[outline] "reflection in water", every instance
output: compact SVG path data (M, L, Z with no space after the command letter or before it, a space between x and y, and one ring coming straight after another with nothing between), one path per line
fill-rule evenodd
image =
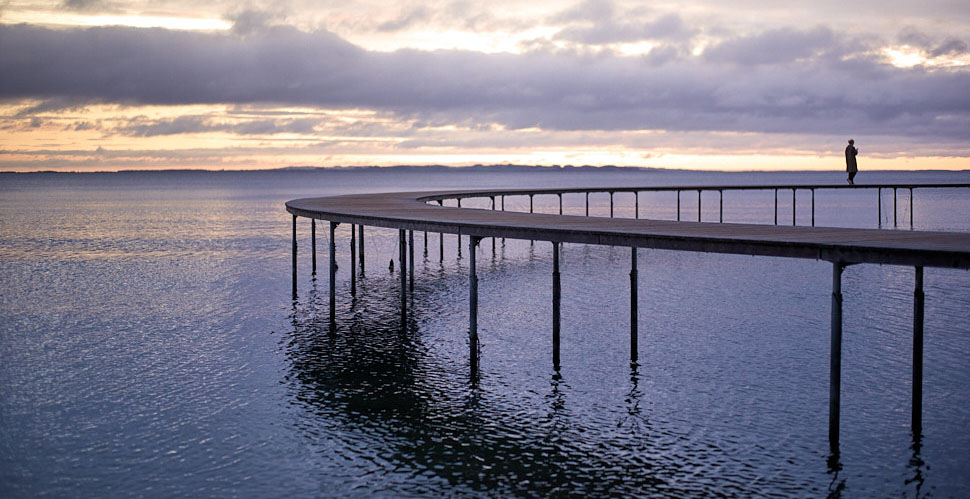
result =
M624 432L585 436L587 429L568 411L570 387L559 372L552 373L545 406L518 406L494 387L484 389L476 379L458 376L459 370L436 365L414 320L405 332L399 328L393 298L386 298L394 280L363 280L349 317L338 318L337 334L327 334L325 301L313 290L293 309L292 330L284 346L292 370L288 377L295 403L304 408L304 430L309 441L317 438L316 426L336 424L359 439L356 458L362 468L380 464L372 473L388 475L387 482L401 481L394 492L426 494L436 492L442 481L459 490L496 493L565 494L593 494L694 493L704 490L696 482L681 490L673 478L681 472L680 463L690 464L690 457L659 451L639 406L641 396L636 368L632 372L628 416L620 425Z

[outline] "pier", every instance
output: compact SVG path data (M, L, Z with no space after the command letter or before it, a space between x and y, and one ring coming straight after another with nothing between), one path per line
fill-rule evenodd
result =
M553 366L559 369L560 299L559 249L563 243L619 246L631 248L630 290L631 302L630 339L631 361L637 362L637 252L639 248L823 260L832 264L829 437L834 453L838 448L841 381L842 307L842 272L848 265L865 264L896 265L914 267L912 421L914 439L922 432L922 374L924 306L923 269L927 267L970 269L970 233L913 231L913 192L921 188L970 188L970 184L877 185L788 185L636 187L435 191L431 192L362 194L293 200L286 203L286 210L293 215L293 294L297 292L297 217L310 218L313 237L313 269L316 273L315 220L330 221L330 330L335 323L335 287L334 230L339 223L353 224L352 239L359 233L360 269L363 273L363 226L375 226L399 230L399 261L402 326L407 324L407 295L413 289L414 231L425 232L425 252L427 247L427 232L439 233L442 258L445 234L458 235L460 253L462 236L468 237L469 265L469 327L470 363L474 375L480 361L478 334L478 275L474 251L483 238L508 238L551 243L553 249L552 308ZM902 190L909 205L908 230L815 227L815 191L825 189L876 189L876 213L882 227L882 191L893 190L893 226L898 228L897 193ZM774 190L775 206L772 224L723 223L724 191ZM677 192L677 221L639 219L639 195L658 191ZM635 206L634 218L614 218L614 193L633 193ZM702 221L702 192L719 192L719 218L717 222ZM610 217L589 217L589 193L610 194ZM562 214L562 197L568 194L585 195L587 216ZM799 191L811 195L811 225L797 226L796 199ZM681 221L681 193L697 192L697 221ZM559 214L534 213L533 199L540 195L558 196ZM792 197L791 225L779 224L778 194L790 192ZM529 213L505 211L505 197L528 196ZM461 199L489 198L489 209L461 208ZM458 206L444 206L445 200L455 200Z

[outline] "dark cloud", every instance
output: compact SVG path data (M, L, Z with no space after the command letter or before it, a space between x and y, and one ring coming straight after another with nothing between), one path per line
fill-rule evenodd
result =
M811 30L800 30L792 28L776 29L762 33L727 40L705 51L705 56L708 60L718 62L729 62L747 66L754 65L787 63L813 57L835 47L836 37L830 29L825 27L818 27Z
M823 27L809 31L777 30L715 46L707 57L678 57L677 48L662 47L656 56L663 64L651 63L648 58L602 56L590 58L542 52L521 55L452 51L403 50L391 53L366 52L327 32L306 33L276 26L249 35L178 32L155 29L107 28L52 30L21 25L0 27L0 99L37 98L142 104L266 103L383 111L401 119L468 126L499 124L510 129L537 127L553 130L713 130L785 133L861 133L970 138L970 74L966 71L935 71L895 68L866 53L846 53L853 46ZM187 117L179 121L134 123L126 133L141 135L220 130L257 133L285 130L309 132L313 121L253 121L229 126L200 117Z
M208 116L194 115L188 115L170 119L152 120L141 117L115 129L114 132L129 136L146 137L213 132L225 132L243 135L268 135L282 133L311 134L320 120L312 119L264 119L227 122L218 120Z
M589 0L578 4L552 17L551 23L566 25L555 37L559 40L591 45L658 40L674 40L685 41L695 34L696 30L689 28L679 15L671 13L647 20L641 12L620 11L610 0Z

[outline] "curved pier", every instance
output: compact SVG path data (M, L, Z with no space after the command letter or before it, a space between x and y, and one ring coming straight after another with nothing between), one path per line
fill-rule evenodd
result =
M921 435L923 320L923 267L970 269L970 233L814 227L814 192L821 189L878 189L878 217L882 223L882 190L893 190L893 219L896 226L896 191L909 190L910 225L912 229L914 188L970 188L970 184L887 184L879 185L794 185L637 187L506 190L457 190L410 193L384 193L296 199L286 203L286 208L293 216L293 292L296 297L297 281L296 217L313 219L314 273L316 269L315 246L315 220L330 221L330 323L334 325L334 288L335 268L333 234L338 223L349 223L359 228L359 264L363 270L364 225L399 229L402 324L406 324L408 290L413 288L413 230L469 236L469 335L472 372L476 374L479 359L477 327L478 292L475 248L484 237L552 242L553 248L553 364L559 368L559 248L563 242L631 247L631 360L636 362L637 328L637 286L636 251L640 248L813 259L831 262L833 270L831 321L829 436L833 451L837 452L839 429L842 315L841 273L847 265L868 263L911 266L915 268L914 296L912 422L914 439ZM775 225L723 223L723 192L735 190L775 190ZM639 219L639 196L642 192L677 191L678 221ZM718 224L700 222L702 191L719 191L720 216ZM613 194L621 192L635 193L636 218L613 218ZM796 226L795 196L800 189L812 194L812 226ZM681 191L698 192L698 222L680 222ZM586 194L586 216L562 215L563 194ZM610 193L610 217L589 217L589 193ZM778 192L792 191L792 226L778 226ZM559 215L532 213L535 195L555 195L559 197ZM504 211L504 198L508 196L529 196L530 213ZM462 198L489 198L491 209L460 208ZM457 200L457 207L444 206L444 200ZM408 256L406 249L410 248L410 287L408 281Z

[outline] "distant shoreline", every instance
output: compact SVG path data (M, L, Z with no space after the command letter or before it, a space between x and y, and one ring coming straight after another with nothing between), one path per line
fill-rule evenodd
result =
M41 170L31 171L16 171L10 170L0 171L0 174L118 174L179 173L204 174L221 173L251 173L256 174L288 172L351 172L373 171L392 172L411 171L464 172L474 171L485 172L586 172L628 172L633 171L654 172L713 173L831 173L840 169L824 170L699 170L675 168L606 165L602 166L584 165L580 166L568 165L553 165L549 166L537 165L504 164L486 165L478 164L469 166L425 165L365 166L331 166L327 167L307 166L296 166L261 169L207 169L203 168L161 169L134 169L78 171ZM866 170L867 173L944 172L970 172L970 169L953 170L941 169L927 170Z

